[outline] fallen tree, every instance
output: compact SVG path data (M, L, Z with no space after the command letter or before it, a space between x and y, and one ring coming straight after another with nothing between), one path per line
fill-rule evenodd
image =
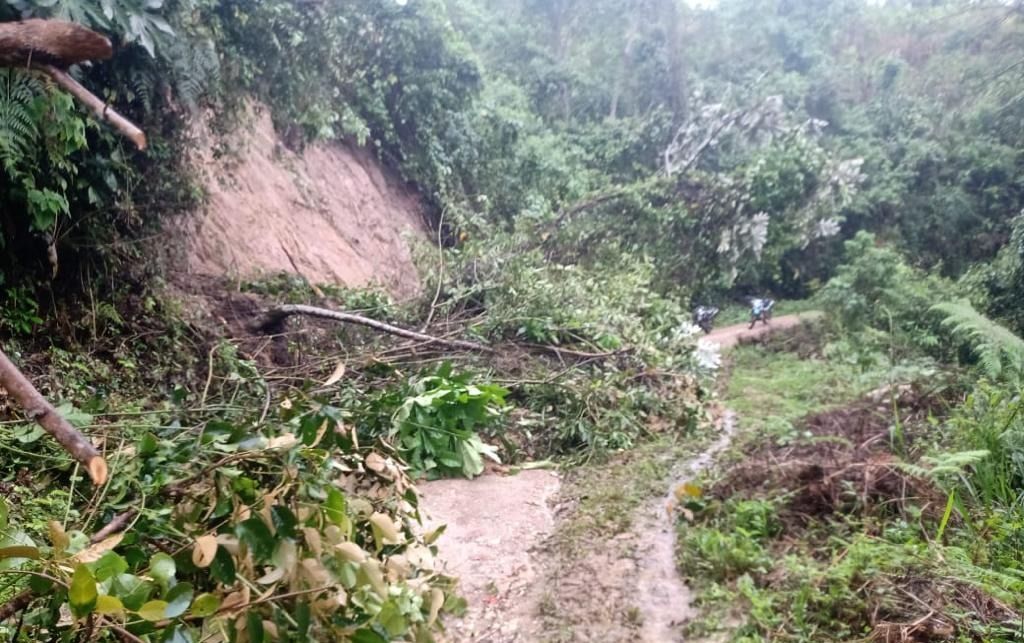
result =
M402 328L360 315L305 305L283 305L270 309L254 326L255 330L266 333L277 333L287 318L296 315L301 315L364 326L396 336L429 344L438 344L454 348L487 353L494 352L493 348L485 344L463 340L441 338Z
M91 60L102 60L110 58L113 52L110 40L83 26L68 22L53 20L30 19L16 22L0 23L0 67L21 67L40 70L91 110L97 118L108 123L134 143L139 150L146 147L146 138L142 130L111 108L102 100L71 77L65 70L71 65Z

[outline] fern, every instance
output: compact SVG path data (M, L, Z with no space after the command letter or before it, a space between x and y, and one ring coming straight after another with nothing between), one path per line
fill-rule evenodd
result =
M970 450L960 452L944 453L923 457L921 469L929 479L937 479L946 476L959 476L967 469L983 461L990 456L990 452L986 450Z
M153 109L155 90L158 81L153 73L149 69L141 67L133 67L129 72L129 82L134 99L140 104L146 113L151 113Z
M170 63L175 92L182 103L190 110L195 110L201 100L220 84L220 64L215 44L209 38L190 42L183 39L175 41L168 49L167 56Z
M1015 383L1024 378L1024 340L1005 327L986 317L977 311L966 301L937 304L933 309L946 315L943 325L952 329L953 334L962 338L969 344L976 355L982 371L993 380L1003 380Z
M0 73L0 158L8 172L15 173L17 166L27 159L35 157L34 149L39 137L39 130L36 122L34 100L43 87L36 78L24 72L12 69Z

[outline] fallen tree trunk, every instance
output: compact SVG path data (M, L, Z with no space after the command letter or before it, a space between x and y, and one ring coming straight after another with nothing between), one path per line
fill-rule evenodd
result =
M428 344L436 344L478 352L494 352L493 348L484 344L463 340L441 338L406 329L359 315L304 305L282 305L269 310L256 325L256 329L265 332L276 331L289 316L302 315L368 327L382 332Z
M108 467L106 462L93 445L63 417L55 409L38 391L4 353L0 350L0 384L20 405L28 418L36 422L45 430L77 461L84 466L94 484L103 485L108 478Z
M142 130L112 109L99 98L68 75L65 70L71 65L90 60L103 60L111 57L113 52L110 41L101 35L78 24L56 20L31 19L22 21L0 23L0 66L13 67L36 68L53 79L55 83L70 93L93 112L101 120L107 122L129 139L141 150L146 147L146 138Z

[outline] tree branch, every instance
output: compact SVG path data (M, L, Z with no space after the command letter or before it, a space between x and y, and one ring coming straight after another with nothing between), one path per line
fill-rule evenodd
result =
M570 218L584 211L598 206L610 201L623 197L628 192L624 189L619 189L613 191L597 195L579 202L559 212L549 227L554 228L560 227Z
M0 606L0 622L5 620L27 608L35 597L35 593L30 590L24 590Z
M108 465L91 443L63 417L55 409L38 391L4 353L0 350L0 384L20 405L28 418L36 422L44 429L77 461L83 465L96 485L104 484L108 476Z
M258 331L265 332L274 331L290 316L301 315L364 326L393 335L425 343L436 344L467 350L487 353L494 352L493 348L484 344L463 340L445 339L409 330L359 315L304 305L282 305L269 310L255 326Z
M130 509L118 514L106 525L94 534L90 539L90 544L96 544L113 535L123 532L138 512L134 509Z
M40 65L40 69L52 78L57 84L65 89L91 110L97 119L107 122L135 144L138 150L144 150L147 143L145 133L131 122L114 110L65 72L51 65Z
M129 139L141 150L146 147L146 135L135 125L112 109L99 98L68 75L65 70L70 65L91 60L109 59L113 53L109 39L85 27L66 21L33 19L23 21L0 23L0 66L36 68L51 77L55 83L70 93L93 112L98 119L107 122Z

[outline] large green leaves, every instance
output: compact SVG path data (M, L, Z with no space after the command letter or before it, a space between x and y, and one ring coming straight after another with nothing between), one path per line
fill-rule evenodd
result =
M97 604L98 592L96 580L85 564L78 564L74 570L68 590L68 599L72 614L77 618L81 618L89 614Z
M483 472L482 456L498 460L495 450L482 442L475 431L497 420L504 403L505 390L495 386L471 384L468 375L455 375L450 365L444 364L434 373L414 382L413 394L405 399L392 418L393 432L397 435L403 455L416 470L431 475L454 474L472 477Z

